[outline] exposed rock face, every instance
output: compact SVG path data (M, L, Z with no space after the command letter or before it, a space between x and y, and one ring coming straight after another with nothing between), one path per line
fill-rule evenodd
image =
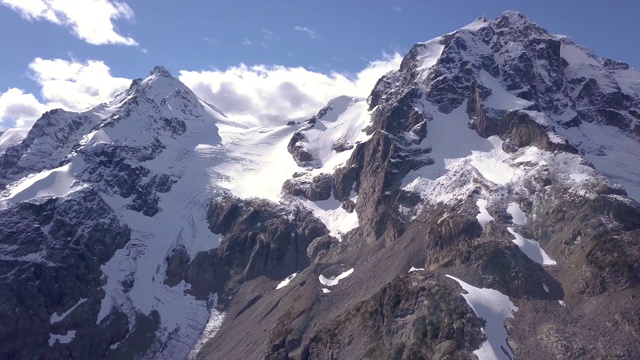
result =
M264 200L242 200L232 197L223 197L214 201L206 214L212 232L222 234L224 238L220 246L214 250L198 253L187 267L184 280L192 286L190 292L200 298L212 293L225 294L224 301L228 301L242 283L262 276L274 279L282 279L291 274L303 270L310 265L311 257L307 250L311 243L327 235L326 227L309 212L302 209L288 209Z
M332 183L333 177L329 174L320 174L313 177L308 174L300 174L300 176L287 180L283 185L283 191L292 196L302 196L309 200L313 201L326 200L330 198L332 194Z
M292 155L294 159L299 166L304 167L308 166L314 159L313 155L307 150L303 143L307 139L302 132L296 132L290 141L287 147L288 150Z
M423 275L420 271L395 279L381 288L377 293L367 300L346 311L344 315L320 328L315 336L303 347L302 356L309 359L348 358L389 359L472 359L475 357L469 353L478 347L483 340L483 335L477 330L482 324L482 320L476 317L458 293L457 289L433 274ZM266 358L285 358L286 349L274 349Z
M44 358L87 358L107 355L110 345L122 341L129 332L127 316L116 310L96 327L95 320L104 292L101 288L103 281L100 265L112 257L116 250L123 247L130 237L130 229L120 222L110 207L93 191L86 191L71 199L44 199L32 202L24 202L0 212L3 222L0 233L3 250L0 283L2 304L0 311L4 320L0 332L0 357L9 359ZM76 341L69 344L60 343L50 346L52 335L67 333L74 330Z

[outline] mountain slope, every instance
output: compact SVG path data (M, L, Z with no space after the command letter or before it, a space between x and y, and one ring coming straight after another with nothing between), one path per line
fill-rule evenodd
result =
M505 353L524 358L598 358L614 355L630 359L637 356L638 308L634 299L638 294L638 203L633 198L638 179L633 173L639 157L629 155L637 145L637 73L621 63L598 59L566 37L548 34L521 14L510 12L493 21L481 19L458 31L413 47L398 70L381 78L369 98L371 122L365 130L370 136L353 147L349 160L332 174L333 202L342 202L344 211L355 209L359 226L346 234L308 269L296 275L284 289L251 292L247 286L237 306L231 305L228 314L241 313L242 321L224 323L219 334L202 350L202 358L257 357L266 352L270 358L443 358L459 350L466 357L474 350L482 358L503 358ZM447 313L425 314L411 294L413 285L429 283L423 275L454 292L458 284L444 275L453 274L481 294L483 288L496 290L511 300L514 312L497 316L498 330L506 319L510 337L507 343L486 333L489 342L481 343L471 330L443 331L422 339L422 320L438 329ZM302 169L295 179L316 179L314 159L295 146L304 136L293 135L290 149ZM337 276L352 268L353 272L332 288L324 287L320 277ZM246 352L236 352L238 333L248 345ZM451 304L432 294L428 303ZM594 320L609 324L605 327L592 327ZM618 163L630 166L608 166L619 155ZM324 188L319 181L309 183L318 190ZM263 332L270 334L265 345Z
M43 356L47 343L62 354L67 352L75 357L102 356L117 352L120 343L135 338L131 333L155 331L167 357L184 356L198 338L209 314L206 303L183 295L184 284L173 288L164 285L160 271L164 271L164 258L177 248L184 248L193 253L218 246L220 239L209 231L205 218L208 200L220 191L215 188L216 173L211 170L220 161L222 150L215 122L221 115L201 104L192 92L161 67L156 67L146 79L135 80L130 89L117 96L112 102L79 114L55 110L43 115L21 143L8 148L3 155L3 179L18 178L26 173L35 173L9 184L0 203L9 214L25 204L44 202L53 213L70 206L63 220L77 223L82 227L62 233L50 215L37 214L34 226L43 227L39 246L29 234L11 233L3 257L8 266L16 266L33 271L58 273L56 269L71 272L56 281L66 283L66 279L81 278L93 273L91 283L46 299L37 308L41 315L71 313L58 322L45 321L37 327L44 332L29 340L29 345L6 349L12 357L24 357L32 348ZM110 222L125 232L115 241L98 234L110 231L103 218L87 216L102 208L111 217ZM109 327L115 321L119 322L117 333L109 334L102 338L90 333L96 327ZM53 345L50 339L70 331L76 335L59 342L70 346ZM76 256L77 268L65 259L56 260L57 247L64 257ZM5 276L8 285L18 283L24 275ZM93 246L109 248L100 258L94 255ZM184 308L184 313L174 313L173 306ZM29 261L37 253L41 262ZM65 323L70 316L76 316L77 320ZM152 339L148 333L141 336Z
M388 359L639 358L640 234L640 154L640 74L621 62L600 58L565 36L552 35L518 12L507 12L492 21L482 18L455 32L413 46L398 70L381 77L367 100L344 96L335 99L308 120L270 128L251 128L230 119L213 106L202 101L160 66L110 102L79 114L55 110L44 114L24 139L8 141L0 157L0 177L3 189L0 205L0 312L6 321L0 328L0 357L7 358Z

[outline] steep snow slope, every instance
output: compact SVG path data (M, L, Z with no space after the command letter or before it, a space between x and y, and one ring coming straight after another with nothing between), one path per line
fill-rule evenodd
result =
M370 123L370 114L364 99L343 96L332 100L312 120L270 128L245 128L239 124L218 125L229 162L225 161L214 169L226 177L220 184L237 196L244 198L259 197L278 202L283 200L289 202L300 203L312 211L330 229L333 236L338 237L358 226L357 214L344 211L339 201L329 199L325 201L312 201L305 199L292 199L282 192L283 183L297 173L301 176L317 176L323 174L331 174L335 169L344 165L351 155L355 146L370 137L363 131ZM313 160L301 168L294 160L288 146L294 134L303 134L304 139L296 144L310 154ZM352 194L352 200L356 200L356 194Z

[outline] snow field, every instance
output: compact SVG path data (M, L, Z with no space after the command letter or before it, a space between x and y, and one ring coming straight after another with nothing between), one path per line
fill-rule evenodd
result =
M279 289L289 285L290 281L294 279L297 274L298 273L294 273L288 276L276 286L276 289Z
M78 302L69 309L60 315L56 313L52 314L50 318L50 324L54 324L62 320L80 305L89 299L84 298L81 298Z
M337 285L342 280L346 278L352 274L354 270L353 267L337 276L328 278L323 275L319 275L319 280L322 285L330 287Z
M526 216L522 210L521 209L518 203L514 202L512 202L508 204L507 212L512 216L512 220L513 224L518 225L524 225L526 222Z
M474 351L479 360L508 360L515 359L515 356L507 343L508 334L504 325L507 318L513 318L513 313L519 309L510 301L509 297L495 290L484 288L478 288L450 275L446 275L446 277L453 279L467 292L462 295L478 317L482 318L487 322L482 331L488 339L481 344L480 348Z
M68 330L66 334L62 335L58 334L49 334L49 338L48 342L49 346L53 346L58 342L61 344L66 344L70 342L75 338L76 330Z
M489 222L494 221L494 218L490 215L486 209L487 204L488 204L487 200L481 199L480 199L475 203L478 207L480 212L476 217L476 218L482 227L484 229Z
M516 238L513 241L527 257L536 262L543 265L556 265L556 261L552 260L540 246L538 242L532 239L527 239L513 230L510 226L506 229Z

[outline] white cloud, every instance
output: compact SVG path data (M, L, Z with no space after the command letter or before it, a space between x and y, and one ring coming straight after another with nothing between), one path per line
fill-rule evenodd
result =
M110 75L110 69L103 61L90 60L85 63L58 59L48 60L36 58L29 66L34 78L42 87L42 97L49 102L59 104L62 108L73 111L80 111L97 104L111 100L115 95L128 87L132 83L130 79L114 77Z
M0 94L0 129L4 129L12 127L29 127L43 112L47 110L47 107L39 102L32 94L24 93L22 89L10 88L5 92Z
M394 5L393 7L392 5L392 10L399 13L402 11L402 7L398 5Z
M262 31L265 38L265 39L270 40L279 40L279 38L275 36L274 32L270 30L267 28L263 28Z
M0 130L12 127L29 127L43 112L55 108L61 108L71 111L81 111L87 108L110 100L119 92L127 88L132 83L130 79L120 78L111 76L109 67L101 61L90 60L85 63L58 59L48 60L37 58L29 65L32 77L41 87L42 103L33 94L25 93L19 89L13 87L0 95Z
M292 119L304 119L313 115L331 99L337 96L347 95L367 97L378 79L387 72L398 68L401 60L399 53L393 55L385 55L383 59L370 62L366 68L353 76L337 73L324 74L299 67L269 66L262 65L248 66L243 64L223 70L197 71L180 71L180 80L192 89L198 96L219 108L231 118L248 124L259 125L281 124Z
M271 66L258 65L254 66L238 65L225 70L197 71L180 71L180 79L203 99L215 105L233 119L251 125L263 125L280 124L293 119L299 120L311 117L331 99L341 95L367 97L377 80L384 74L399 67L401 58L399 54L385 55L382 59L370 62L363 70L355 74L332 73L326 74L299 67ZM132 80L111 76L109 67L101 61L90 60L86 62L36 58L30 65L31 76L41 87L41 102L33 95L14 88L0 94L0 129L18 126L27 128L46 110L57 108L73 111L80 111L112 99L114 95L128 87Z
M130 20L134 18L134 12L126 3L114 0L0 0L0 4L10 8L18 13L24 18L30 21L35 20L44 20L62 26L70 27L74 35L80 39L94 45L115 44L134 46L139 45L133 38L120 35L116 30L113 20L122 19Z
M313 39L318 38L319 36L315 31L306 27L296 26L295 25L294 30L297 31L303 32L305 33L310 37Z
M242 45L249 46L251 45L251 41L245 38L242 43Z

